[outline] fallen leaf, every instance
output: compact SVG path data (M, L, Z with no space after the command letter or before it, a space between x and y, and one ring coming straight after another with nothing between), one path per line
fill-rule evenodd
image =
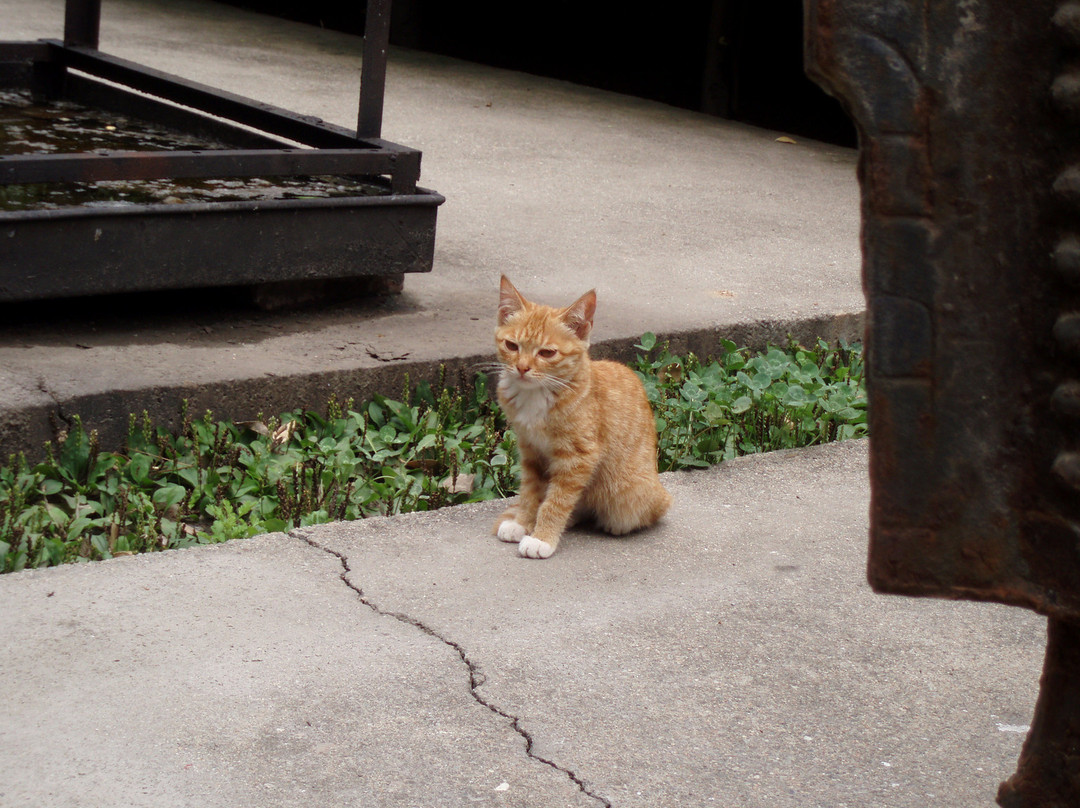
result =
M662 383L673 382L677 383L682 381L683 375L681 366L677 363L672 363L658 370L657 374L658 380Z
M732 291L728 290L717 289L719 290L711 290L709 293L711 297L720 298L733 298L737 295Z
M283 445L289 441L299 425L295 420L284 423L275 430L271 439L271 448L275 448L279 446Z
M475 475L471 474L459 474L455 477L448 477L441 482L440 486L452 493L463 493L467 494L472 492Z
M798 142L793 139L789 137L785 136L777 137L775 142L789 144L795 144Z

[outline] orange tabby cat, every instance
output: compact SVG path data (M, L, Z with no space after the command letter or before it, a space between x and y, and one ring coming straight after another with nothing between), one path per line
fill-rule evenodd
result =
M521 556L547 559L555 550L566 526L576 519L591 516L603 530L619 535L653 524L668 510L672 498L660 483L656 465L656 436L654 419L642 383L630 368L612 361L590 361L587 347L597 301L593 290L568 307L558 309L528 302L504 276L501 281L496 340L501 372L497 397L516 434L521 456L522 476L519 503L502 514L494 530L499 540L518 543Z

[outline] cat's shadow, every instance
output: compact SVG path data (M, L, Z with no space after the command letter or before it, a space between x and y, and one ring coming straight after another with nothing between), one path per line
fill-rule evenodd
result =
M647 544L654 538L663 523L646 526L622 535L614 535L601 529L591 517L576 522L567 529L560 540L559 552L578 544L593 543L616 544L630 546L642 546Z

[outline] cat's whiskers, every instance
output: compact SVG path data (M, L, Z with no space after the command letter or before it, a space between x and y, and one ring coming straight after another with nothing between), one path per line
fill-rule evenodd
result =
M504 361L488 361L472 364L472 368L477 371L498 374L503 378L513 381L530 383L538 385L553 393L558 393L575 388L574 383L555 375L533 368L523 377L513 363Z
M539 376L539 383L552 392L556 393L572 389L574 387L573 383L559 377L550 375Z
M499 361L488 361L486 362L476 363L471 366L472 369L483 372L503 372L511 370L509 364Z

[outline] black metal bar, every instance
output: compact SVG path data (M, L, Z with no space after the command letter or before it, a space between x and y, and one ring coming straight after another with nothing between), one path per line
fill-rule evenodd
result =
M43 42L9 41L0 40L0 62L48 61L52 58L53 50L51 46Z
M421 168L421 151L413 150L407 153L400 153L396 159L396 169L391 176L393 192L397 194L407 194L415 192L416 185L419 180Z
M61 97L99 109L113 109L207 137L207 142L230 144L226 148L0 156L0 185L89 181L311 175L382 177L377 183L391 193L338 198L135 205L115 208L72 207L56 210L0 211L0 302L127 291L382 275L401 278L405 272L429 272L432 266L436 210L444 198L419 187L421 152L380 139L391 0L369 0L357 132L98 52L100 0L67 0L64 41L0 42L0 78L11 86L30 87L36 96Z
M426 192L405 196L251 202L142 205L107 209L76 208L27 212L0 212L0 302L140 291L380 275L431 271L437 208L444 199L438 194Z
M171 103L156 97L132 91L119 85L102 81L75 71L67 74L63 86L63 98L89 108L150 122L204 139L207 143L206 147L194 145L188 148L212 148L210 142L237 149L277 149L294 148L293 144L264 132L259 132L249 127L242 128L232 125L225 119L206 115L186 107Z
M357 146L357 140L352 132L314 117L299 115L275 106L194 82L126 60L85 48L66 48L55 42L58 58L71 68L214 115L221 117L316 148L348 148Z
M264 176L306 174L390 175L394 194L414 193L420 172L420 152L378 138L356 139L348 130L204 86L108 55L69 48L54 43L17 43L9 50L0 50L0 58L43 58L40 64L68 65L89 74L90 78L71 77L80 81L101 84L93 78L109 79L168 101L252 126L277 136L312 145L332 140L337 148L212 150L165 152L119 152L104 154L35 154L0 157L0 184L157 178L164 177Z
M0 84L7 86L28 87L35 98L40 100L58 97L63 94L67 74L62 64L54 61L54 48L42 42L0 41Z
M380 137L381 133L386 72L387 54L389 40L391 0L368 0L365 27L362 64L360 99L357 133L358 137Z
M59 154L33 154L0 156L0 184L14 184L80 181L141 180L171 177L183 178L238 177L302 175L339 175L368 176L394 174L400 166L403 179L395 184L395 192L414 172L407 156L379 151L344 150L230 150L217 150Z
M85 47L97 49L99 41L101 0L67 0L65 7L64 45Z

